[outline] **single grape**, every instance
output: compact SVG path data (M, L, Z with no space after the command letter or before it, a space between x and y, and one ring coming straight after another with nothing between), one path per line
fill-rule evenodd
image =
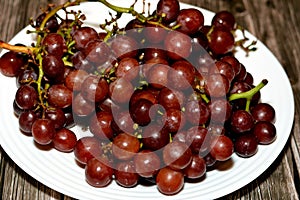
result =
M70 106L71 104L72 106L72 91L62 84L57 84L50 86L50 88L48 90L48 100L49 104L55 107L61 108L65 108Z
M192 42L191 38L187 35L183 33L176 31L170 31L167 35L164 41L164 46L166 50L169 57L174 60L178 60L187 58L190 56L192 49Z
M38 101L38 94L34 87L30 85L22 85L17 91L15 95L15 101L19 108L27 110L31 110L35 108L36 105L37 107Z
M81 89L82 84L87 77L88 77L88 73L86 71L78 69L76 69L71 71L70 71L66 77L65 78L64 83L66 87L73 91L80 91Z
M253 128L253 133L256 137L260 145L261 144L269 144L273 142L276 138L276 127L271 122L267 121L260 121L256 123Z
M114 156L118 159L123 160L128 160L134 157L138 152L140 148L140 143L138 139L134 136L130 134L124 133L120 133L122 134L119 134L113 139L112 152Z
M156 124L150 124L144 128L142 134L142 138L143 148L155 151L162 149L163 147L169 143L170 139L169 132L160 125Z
M107 82L104 78L99 78L98 76L94 75L88 75L84 81L83 81L80 92L85 99L91 102L99 102L103 100L107 97L109 90L109 86Z
M247 158L252 156L257 153L258 147L258 142L255 135L251 134L245 134L238 137L237 137L234 143L234 147L236 154L242 157Z
M194 155L192 156L192 160L191 162L183 171L186 177L190 179L194 179L202 177L206 172L206 163L204 159L200 156L198 155Z
M126 104L129 102L132 95L134 91L134 87L133 84L126 79L125 78L121 78L117 79L109 84L109 95L113 102L117 103L118 104Z
M231 156L234 150L234 145L230 138L224 135L219 135L214 138L211 143L211 149L210 153L212 157L219 161L223 161L228 160Z
M42 45L45 51L49 54L53 55L58 58L61 58L63 55L67 50L66 41L65 43L64 37L57 33L50 33L45 36L42 41Z
M188 145L187 145L184 143L177 141L173 141L164 147L163 152L163 160L165 164L173 169L178 170L179 170L183 169L189 165L192 159L192 152Z
M99 39L99 36L96 30L90 27L82 27L78 29L73 33L72 37L75 42L75 48L79 50L83 50L88 42L89 42L93 40Z
M88 116L94 112L95 110L95 104L91 102L86 100L82 95L83 94L79 93L74 97L72 104L72 111L78 116L79 116L83 117Z
M58 130L55 135L52 142L53 142L54 148L62 152L72 152L75 147L77 142L77 138L74 132L66 128L61 128L63 129Z
M134 122L140 125L140 126L144 126L148 125L151 121L151 119L150 110L153 105L153 103L148 100L144 99L141 99L137 101L136 104L135 104L131 106L129 111L132 118Z
M160 159L156 153L152 151L148 150L142 150L136 154L134 158L134 163L136 170L137 173L142 177L146 178L150 178L154 176L160 168L161 163Z
M180 60L176 62L171 65L171 68L168 73L168 85L173 88L179 90L184 90L190 88L191 88L191 86L194 82L195 74L195 70L193 66L189 62Z
M104 42L100 40L92 40L86 44L83 50L84 55L86 56L85 58L92 63L97 66L104 64L108 60L111 55L111 50L109 46Z
M127 57L134 57L137 55L139 47L139 45L134 38L131 37L126 35L117 35L116 37L112 38L111 45L111 49L115 56L120 59Z
M184 112L181 111L176 109L167 109L164 114L162 120L164 124L164 128L171 133L175 133L184 128L186 124L186 120Z
M186 131L185 142L187 144L194 154L203 155L201 154L206 154L210 149L211 135L208 134L208 129L200 126L193 126Z
M101 156L103 151L102 150L101 146L101 142L95 137L86 136L79 139L76 144L73 151L76 159L80 164L84 164L84 165L91 159L95 157L97 158Z
M161 16L163 21L167 23L169 23L175 21L179 13L180 9L179 1L177 0L160 0L157 5L156 10L156 14L159 16Z
M104 161L100 159L95 158L91 158L87 163L85 167L85 171L86 181L91 185L94 187L104 187L108 185L112 180L113 173L113 169L108 165L107 161Z
M45 118L49 119L53 122L55 129L59 129L63 128L66 122L66 118L63 110L59 108L48 108L47 110L46 108L45 114Z
M20 130L25 133L30 134L31 134L33 122L34 123L38 118L37 112L36 114L33 110L27 110L29 111L25 111L20 114L18 119L19 125Z
M0 72L4 75L8 77L16 77L20 73L21 69L25 64L25 60L21 55L17 53L12 51L9 51L7 52L1 56L0 61Z
M273 123L275 120L275 110L270 104L266 103L259 103L251 109L251 113L254 119L254 120L259 121L268 121Z
M113 130L111 126L112 120L113 122L113 117L112 113L104 111L100 111L95 114L97 115L93 115L90 120L89 125L89 126L91 133L97 137L102 140L108 140L113 138Z
M204 17L201 11L198 10L193 8L189 8L187 9L181 9L177 17L177 24L180 24L180 26L178 30L186 34L190 35L194 34L199 30L201 29L204 24Z
M160 192L166 195L173 195L177 193L183 188L184 184L184 176L182 172L180 171L174 170L170 168L166 167L161 169L160 169L157 175L156 180L157 187Z
M18 89L21 85L24 85L32 81L37 81L38 77L37 73L33 70L29 69L24 69L26 70L21 70L17 77L16 83L17 81L17 85Z
M139 176L136 172L135 167L133 161L125 161L118 163L114 170L115 180L117 183L123 187L129 188L127 187L133 187L137 185L139 180Z
M238 110L234 112L233 113L230 120L231 128L235 133L241 133L249 131L253 128L254 124L254 121L252 115L248 112L244 110Z
M235 26L235 18L231 12L227 11L218 11L214 16L211 23L214 27L218 27L227 29L229 31L233 30Z
M162 64L154 64L156 65L151 65L151 68L147 70L146 74L146 79L152 87L159 89L163 89L162 88L167 86L168 80L168 73L170 68L168 65Z
M34 141L38 143L38 144L45 145L49 144L53 141L52 140L56 133L55 128L53 122L49 119L36 119L32 125L32 135L34 139Z
M186 120L192 124L192 125L196 125L205 124L209 121L211 114L208 105L201 101L197 100L188 101L185 107L185 112Z
M139 63L136 59L128 57L124 57L118 64L118 66L116 70L116 76L120 78L124 77L125 78L129 81L131 81L136 78L139 74Z
M214 55L223 55L232 51L234 47L235 42L233 34L225 29L218 28L214 27L214 30L210 33L208 37L209 41L209 47L211 51L212 51Z

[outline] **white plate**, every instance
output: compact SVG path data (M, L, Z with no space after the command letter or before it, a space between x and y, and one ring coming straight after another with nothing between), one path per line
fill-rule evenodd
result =
M15 79L0 76L0 93L2 97L0 101L0 139L1 145L14 162L35 179L55 190L72 197L79 199L163 199L212 199L220 197L239 189L254 180L270 166L280 153L284 147L289 137L293 122L294 116L294 104L293 95L290 83L286 74L281 65L273 55L262 43L258 41L257 46L257 51L251 53L249 57L245 57L245 52L238 52L236 57L246 66L247 71L251 72L254 77L256 84L265 78L270 82L262 91L262 101L273 105L276 111L277 118L276 125L278 135L276 141L270 145L266 146L260 145L256 155L248 159L243 159L233 154L231 161L223 168L207 172L205 179L198 183L186 183L183 190L178 194L174 196L165 196L158 192L155 186L144 186L140 185L130 189L120 187L114 182L106 188L93 188L86 183L83 169L76 164L72 153L61 153L53 149L49 150L42 150L37 148L33 142L33 138L21 134L18 128L18 121L13 112L13 102L16 90ZM87 17L87 23L91 25L96 25L102 22L108 15L107 9L99 3L83 3L80 8ZM30 27L26 27L11 40L10 44L21 43L30 45L32 41L32 36L26 34L26 30L30 29ZM210 23L213 13L199 8L203 12L207 24ZM129 6L128 1L119 1L115 0L111 3L121 6ZM119 24L121 27L125 25L127 19L132 19L129 14L123 24ZM181 8L188 7L194 7L186 4L181 4ZM157 1L151 1L153 11ZM247 33L251 40L256 38L250 34ZM77 127L76 133L81 132ZM136 6L141 8L141 3Z

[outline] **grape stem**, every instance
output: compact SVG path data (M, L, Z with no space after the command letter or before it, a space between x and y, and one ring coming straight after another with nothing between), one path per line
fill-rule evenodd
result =
M46 15L41 24L39 28L40 28L40 31L44 31L44 29L48 20L53 16L60 10L64 8L66 8L72 6L79 5L82 0L78 0L78 1L71 2L69 1L56 7L48 13ZM37 45L35 46L39 46L41 42L42 38L41 34L40 36L39 34L37 41Z
M247 99L246 106L245 110L249 112L250 106L251 101L254 95L259 91L266 85L267 85L268 81L269 80L263 79L257 86L248 91L240 93L235 93L230 95L228 99L230 101L236 100L239 99Z
M1 48L16 52L28 54L29 55L33 53L36 49L35 47L19 46L12 45L4 42L5 41L0 40L0 46Z
M143 15L134 10L134 6L132 6L128 8L121 7L117 6L111 4L105 0L98 0L98 1L106 6L111 9L119 13L130 13L134 16L138 18L141 22L146 22L147 18Z

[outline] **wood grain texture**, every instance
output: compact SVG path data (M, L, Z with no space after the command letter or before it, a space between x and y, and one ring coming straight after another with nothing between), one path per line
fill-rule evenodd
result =
M235 15L237 22L248 30L266 45L274 54L278 59L287 73L291 82L293 88L295 99L295 120L291 135L283 151L271 166L260 176L255 180L244 187L233 193L221 198L222 199L237 199L242 200L272 199L295 200L299 199L300 189L300 84L299 80L300 68L300 0L195 0L180 0L183 2L199 6L215 12L222 10L229 10ZM0 146L0 199L7 200L13 199L34 200L71 200L71 198L57 192L45 186L32 178L16 165L7 155L4 150ZM47 1L43 0L38 1L32 0L0 0L0 39L6 41L10 40L17 32L27 25L30 17L36 17L41 7L45 7L49 3L62 3L62 0Z

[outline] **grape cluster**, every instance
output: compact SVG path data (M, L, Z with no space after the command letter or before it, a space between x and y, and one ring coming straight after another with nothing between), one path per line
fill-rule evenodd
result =
M101 25L104 31L98 32L93 28L82 24L85 17L81 12L68 11L64 8L80 3L79 1L69 2L57 7L50 7L31 23L38 35L36 44L30 47L19 44L13 46L0 41L1 47L10 50L0 58L0 70L5 76L16 77L17 89L13 106L22 132L33 137L34 141L40 145L51 145L60 152L73 152L78 163L85 167L86 182L95 187L105 187L114 179L122 187L135 187L141 180L154 181L162 194L171 195L178 193L183 187L185 178L200 180L208 168L213 168L216 162L229 160L233 153L245 158L252 156L257 152L258 146L272 143L276 139L275 110L271 105L260 101L260 89L267 85L267 79L255 86L252 76L234 55L235 48L240 42L235 41L235 32L237 28L234 16L230 12L222 11L215 14L210 25L204 25L204 17L201 11L193 8L181 9L178 0L160 0L154 12L149 16L136 12L133 7L123 8L112 5L104 0L98 0L117 12L117 16ZM117 22L124 12L128 12L135 16L124 28L117 27ZM71 129L74 125L82 126L90 131L91 136L78 137ZM58 17L56 12L61 9L65 10L66 18ZM112 29L107 28L110 24L114 25ZM73 15L72 21L68 15Z

